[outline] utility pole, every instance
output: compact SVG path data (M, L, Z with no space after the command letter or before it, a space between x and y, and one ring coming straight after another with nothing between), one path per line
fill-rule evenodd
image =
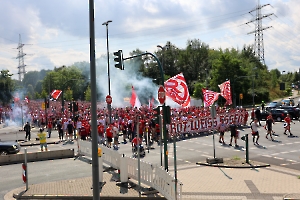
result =
M261 63L265 65L264 54L263 32L263 31L272 27L273 26L263 27L262 26L262 21L263 19L272 15L275 13L265 14L262 15L261 10L263 8L270 5L271 4L268 4L260 5L260 0L258 0L258 4L257 4L256 8L255 8L249 12L252 16L252 12L256 12L255 18L244 24L256 23L255 24L255 30L251 32L247 33L249 34L253 34L254 32L255 36L254 48L255 55L259 60Z
M23 44L21 39L21 35L19 33L19 41L17 49L18 49L18 57L17 55L16 59L19 59L18 71L19 77L19 81L22 81L24 77L25 72L26 74L25 67L26 65L24 63L24 56L27 55L23 53L23 46L26 44Z

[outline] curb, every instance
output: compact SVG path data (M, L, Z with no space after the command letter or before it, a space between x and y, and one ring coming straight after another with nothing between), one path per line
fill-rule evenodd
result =
M196 162L197 165L207 166L212 167L227 168L261 168L268 167L272 166L270 164L258 165L253 165L249 164L251 165L237 166L229 165L215 164L211 164L199 162Z
M40 143L31 143L27 144L20 144L21 147L32 146L40 145ZM59 144L59 142L47 142L47 144Z

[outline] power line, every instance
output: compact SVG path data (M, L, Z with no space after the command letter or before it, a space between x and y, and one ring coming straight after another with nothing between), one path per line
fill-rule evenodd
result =
M264 52L263 32L263 31L272 27L273 26L263 27L262 26L262 20L267 17L269 17L272 15L274 15L274 13L267 14L263 14L262 16L261 9L267 6L270 6L270 4L268 4L260 5L260 1L258 0L258 2L257 7L252 10L248 12L251 14L255 11L256 13L255 18L245 23L246 24L255 23L255 30L248 33L249 34L255 33L254 51L255 55L259 60L261 62L265 65Z

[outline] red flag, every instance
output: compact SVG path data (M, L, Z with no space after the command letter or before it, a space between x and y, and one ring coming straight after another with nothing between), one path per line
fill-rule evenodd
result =
M54 90L51 92L51 96L55 99L58 99L62 92L61 90Z
M219 93L212 91L204 89L202 89L203 95L203 97L204 107L208 107L212 105L218 98L220 93Z
M132 87L132 95L130 100L130 104L134 107L140 108L141 106L141 104L138 98L138 97L135 92L133 85Z
M29 100L27 96L26 96L24 100L26 103L29 103Z
M184 77L182 73L179 74L169 79L164 83L166 94L166 96L170 98L175 102L182 106L183 107L189 107L190 105L190 97L187 85Z
M231 105L232 103L232 98L231 91L230 80L223 82L222 84L218 85L220 89L221 93L220 91L221 96L223 96L226 100L225 106L226 105Z

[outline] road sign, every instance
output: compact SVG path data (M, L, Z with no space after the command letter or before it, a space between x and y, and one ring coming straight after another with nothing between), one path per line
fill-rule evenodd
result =
M160 104L164 104L166 99L165 90L163 86L159 86L158 93L158 99L160 103Z
M106 102L107 104L111 104L112 102L112 97L109 95L107 95L106 98Z
M243 99L243 93L240 93L239 97L240 95L240 99Z
M213 118L215 118L217 114L216 109L214 104L213 104L210 109L212 119Z

